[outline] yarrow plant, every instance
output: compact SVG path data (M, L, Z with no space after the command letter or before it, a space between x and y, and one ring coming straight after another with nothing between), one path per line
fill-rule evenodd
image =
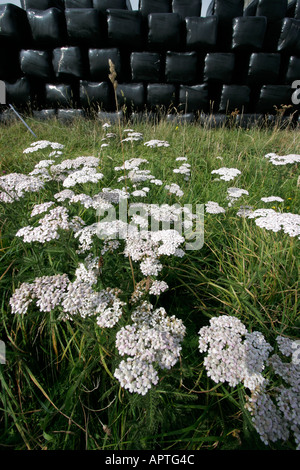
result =
M130 158L114 169L118 183L124 184L122 188L99 187L105 176L99 169L99 157L83 156L58 160L45 159L36 164L30 176L22 175L2 177L2 185L14 200L24 195L24 191L32 192L46 188L47 184L55 182L59 189L51 200L36 204L30 210L30 224L19 229L15 235L26 244L45 244L59 240L63 234L69 237L77 247L77 256L84 256L84 260L79 262L74 272L39 277L20 285L10 299L11 312L15 314L25 315L33 308L45 313L56 311L61 321L71 321L77 317L93 319L95 328L115 330L117 352L123 358L113 374L121 385L132 393L144 394L158 382L159 369L171 369L179 359L182 342L186 331L182 321L173 315L169 316L163 307L155 308L150 299L157 298L169 288L168 284L159 278L167 258L182 258L185 254L185 230L189 233L193 229L196 217L188 207L183 207L178 204L164 204L160 206L151 203L151 190L164 183L144 167L149 161L144 158ZM129 261L132 271L134 289L127 302L121 289L103 285L101 278L100 257L110 257L115 255ZM40 141L31 145L24 153L50 148L56 152L64 146L46 141ZM164 186L171 197L181 198L185 193L176 182ZM126 139L132 142L142 140L142 135L128 129ZM150 147L169 147L169 142L156 140L144 143ZM185 157L183 175L188 176L190 170ZM113 220L101 217L106 212L115 214ZM119 218L122 207L126 213L126 221ZM100 255L93 255L96 246L100 246ZM143 279L136 282L135 276ZM86 212L90 216L84 221ZM156 229L162 222L163 228ZM82 190L89 185L89 191ZM131 312L129 319L125 312ZM90 190L94 185L98 190ZM148 202L139 202L141 198Z
M293 434L297 447L300 451L300 397L299 393L300 381L300 363L286 362L277 354L270 355L274 348L265 339L262 333L256 331L249 333L243 323L237 318L225 315L210 319L210 326L202 327L199 332L199 349L201 353L207 353L204 359L204 366L209 377L216 383L227 383L233 387L241 384L252 393L246 396L246 408L250 413L255 428L259 434L262 441L267 445L278 440L286 441ZM293 341L281 336L277 336L277 344L282 357L286 358L293 355ZM266 373L270 369L283 380L283 384L274 390L270 385Z

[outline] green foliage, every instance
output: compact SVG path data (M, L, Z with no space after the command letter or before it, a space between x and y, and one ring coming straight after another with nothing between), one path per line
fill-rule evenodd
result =
M212 317L222 314L237 316L252 330L260 330L272 345L278 333L295 338L299 337L299 241L281 233L272 233L259 228L252 220L236 217L236 206L229 209L225 215L205 214L205 244L201 250L188 252L181 260L166 260L162 278L171 288L158 299L157 306L163 305L169 313L183 320L187 330L179 363L170 370L164 371L157 386L152 388L146 396L134 395L122 389L112 374L120 359L114 344L116 328L112 331L96 328L92 320L61 321L57 312L41 313L32 307L25 316L11 315L8 300L20 283L33 280L37 276L74 272L80 258L73 240L67 235L42 247L25 244L14 236L17 230L29 223L28 213L35 204L49 200L59 190L57 182L47 186L48 193L34 193L14 204L0 204L0 338L6 343L7 363L0 366L0 449L43 449L168 450L291 448L291 443L266 446L261 442L244 407L244 391L242 387L235 389L216 384L207 377L198 348L198 331ZM241 201L256 208L263 207L260 197L272 195L281 196L285 201L277 209L296 213L300 202L297 165L276 168L269 164L263 155L273 152L283 155L299 152L300 131L284 130L203 129L195 125L178 125L165 122L134 124L134 130L143 133L144 141L155 139L168 140L170 147L162 150L145 148L140 141L121 145L117 127L112 129L117 135L106 149L101 147L104 130L98 121L79 120L67 126L55 121L41 123L30 119L29 124L39 138L65 144L64 155L69 158L85 155L99 156L105 177L100 186L109 187L116 183L115 166L122 164L122 150L127 158L140 157L148 159L150 171L165 182L183 184L182 175L174 176L175 158L187 155L192 168L191 180L186 183L181 203L201 204L211 200L227 206L226 191L231 183L214 180L210 171L222 166L239 168L243 173L233 182L236 186L246 188L250 194ZM32 142L31 135L18 123L1 128L0 143L1 152L0 175L14 172L29 173L38 161L47 157L48 152L21 153ZM109 286L121 288L126 298L132 290L131 268L123 259L104 255L102 276ZM156 204L177 202L175 197L169 194L161 187L156 187ZM89 218L89 211L78 207L76 214ZM84 189L88 195L94 189L85 184Z

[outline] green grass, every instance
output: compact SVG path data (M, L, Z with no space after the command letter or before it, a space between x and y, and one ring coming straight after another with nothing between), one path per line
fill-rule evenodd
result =
M205 243L201 250L188 252L183 259L167 260L161 277L171 288L158 299L158 306L164 306L169 314L182 319L187 329L180 360L172 369L160 372L160 382L144 396L127 393L112 375L120 360L114 343L116 327L113 331L97 328L91 318L61 322L56 311L46 314L32 308L25 316L11 315L8 299L20 284L39 276L74 272L78 261L74 239L64 234L59 241L43 245L25 244L14 236L17 230L29 223L29 212L34 204L50 200L53 194L63 188L56 183L50 183L45 191L34 193L13 204L0 204L0 299L1 311L0 338L6 342L6 364L0 365L0 449L73 450L85 449L126 450L291 449L295 447L293 439L264 446L251 423L251 419L244 408L245 391L242 385L235 388L215 383L207 377L198 348L198 332L212 317L224 314L237 316L249 329L261 331L269 343L275 347L276 336L283 335L295 339L300 337L299 298L299 240L279 232L275 233L258 228L253 220L236 217L238 205L247 204L256 208L273 207L260 201L260 197L275 195L284 198L284 203L275 203L277 211L298 213L300 200L298 181L299 171L296 164L280 167L272 166L263 155L272 152L279 154L300 153L300 130L258 129L221 129L211 130L194 125L177 125L163 121L159 123L126 124L121 128L132 127L143 134L143 141L123 144L124 158L140 157L148 159L150 172L165 182L176 182L185 190L180 204L200 204L211 200L226 208L226 189L231 186L247 189L250 193L223 214L205 214ZM38 122L28 118L28 123L40 140L64 143L64 158L93 155L100 158L100 170L106 178L96 185L84 185L84 191L90 194L117 184L113 168L124 161L117 127L109 130L117 134L108 147L101 149L102 139L106 135L101 122L80 120L68 125L55 121ZM33 141L32 136L20 122L0 128L0 175L15 172L28 174L39 160L47 158L49 152L22 153ZM102 284L120 287L127 298L132 290L131 267L118 257L104 257ZM243 173L232 182L215 181L211 171L223 166L238 168ZM191 181L184 183L181 175L173 175L172 169L179 166L175 158L187 155L192 171ZM161 187L155 187L154 197L156 204L178 202ZM168 140L169 148L148 149L142 143L151 139ZM92 222L94 214L78 206L77 214ZM121 320L119 326L124 326L127 321Z

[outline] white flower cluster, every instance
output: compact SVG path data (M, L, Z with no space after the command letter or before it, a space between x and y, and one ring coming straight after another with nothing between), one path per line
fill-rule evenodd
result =
M44 182L39 178L31 175L27 175L16 173L13 173L0 177L0 201L7 203L12 203L19 200L25 196L25 193L32 192L37 192L44 188Z
M232 180L236 177L241 174L241 171L235 168L231 168L223 167L212 171L211 174L216 174L220 175L220 179L223 180L228 181Z
M66 189L64 190L63 190L58 193L54 194L54 198L59 202L63 202L68 199L70 200L75 194L72 190Z
M210 320L210 326L201 328L199 332L199 348L200 352L209 352L203 361L208 375L216 382L227 382L234 387L240 382L244 382L244 386L252 390L265 381L261 373L264 368L264 364L272 348L265 340L263 336L258 332L248 333L245 327L241 321L234 317L224 315L219 317L215 317Z
M59 230L69 230L70 228L68 216L68 212L66 208L60 206L53 209L41 219L39 220L39 224L37 227L29 226L24 227L19 230L16 234L17 237L23 238L23 241L27 243L37 242L44 243L56 239L60 238Z
M127 137L123 139L122 138L122 142L128 142L139 141L143 139L143 134L138 132L130 131L128 132L127 133Z
M64 148L64 145L58 143L52 142L45 140L41 140L32 143L29 148L27 148L22 152L25 153L25 154L34 152L39 150L44 149L50 146L53 150L61 149Z
M284 156L280 156L274 153L270 153L265 155L265 158L268 158L270 163L271 163L276 166L281 166L289 164L299 163L300 161L300 155L295 154L291 154Z
M30 303L34 300L36 300L36 304L42 312L49 312L59 305L60 305L69 283L68 277L65 273L61 275L45 276L35 279L33 283L23 283L14 293L10 299L10 305L13 314L25 314L28 310Z
M170 146L169 142L162 140L153 139L153 140L148 141L144 143L145 146L153 148L158 147L168 147Z
M226 212L224 208L220 206L217 202L209 201L205 204L205 209L207 213L213 214L224 213Z
M148 160L141 158L131 158L133 159L126 160L123 164L122 166L116 167L115 166L115 171L130 170L138 170L140 165L143 163L148 163Z
M145 302L133 312L132 317L134 323L123 328L116 334L116 346L121 356L125 355L130 356L126 361L122 361L114 374L122 386L130 391L144 395L148 392L152 385L157 383L158 379L158 375L154 368L153 364L157 363L161 369L169 369L176 364L180 355L181 347L181 343L185 334L185 328L181 320L177 319L175 316L169 317L163 308L159 308L152 312L152 304ZM137 366L139 367L134 374L132 369Z
M284 362L277 353L270 356L272 348L266 341L263 335L259 332L248 333L242 322L236 318L228 316L221 316L210 319L210 326L201 328L199 332L199 351L208 353L204 360L204 364L208 375L216 382L228 382L232 387L242 382L245 387L251 391L251 396L246 395L246 408L251 414L253 424L263 442L267 445L278 440L287 441L292 431L298 450L300 446L300 362ZM281 354L287 357L293 356L294 349L294 341L284 337L278 336L276 340ZM286 383L268 390L268 381L261 372L267 367L271 367L274 372Z
M184 194L184 193L181 189L179 185L175 183L171 183L170 185L165 185L165 189L168 190L169 193L174 194L179 197L183 196Z
M39 204L36 204L33 208L31 212L31 217L33 217L42 213L47 212L49 208L55 204L53 201L48 202Z
M300 215L291 213L278 213L272 209L258 209L246 216L250 219L254 218L256 225L262 228L276 232L283 230L283 232L287 234L291 237L296 237L297 235L300 240Z
M75 171L68 175L68 177L64 179L63 184L64 187L69 188L75 186L76 184L95 183L96 183L104 177L105 176L101 173L97 173L97 168L83 167L81 170Z
M140 271L146 276L157 276L163 267L159 260L160 257L164 255L169 256L176 256L182 253L177 251L180 245L184 243L185 239L175 230L172 229L168 230L163 230L151 232L143 230L139 231L137 230L129 233L125 242L124 255L131 258L134 261L140 261Z
M188 163L184 163L178 168L173 169L173 173L177 174L181 174L185 176L185 181L189 181L189 180L191 173L191 165ZM187 157L178 157L182 159ZM175 159L178 160L178 159L179 158Z
M261 200L262 201L266 203L273 202L284 202L284 199L280 198L282 197L275 196L271 196L269 197L262 197Z
M254 425L260 436L263 442L267 445L278 440L286 440L290 437L290 433L293 433L298 451L300 448L300 363L288 362L284 362L278 354L274 354L269 358L268 363L274 371L285 383L269 392L266 387L262 387L254 392L248 399L246 407L251 413ZM286 357L292 356L294 351L294 341L288 338L278 336L276 339L280 353Z
M231 187L227 189L227 200L229 200L228 206L230 207L234 203L240 198L244 195L249 195L249 193L247 190L239 188L233 187Z

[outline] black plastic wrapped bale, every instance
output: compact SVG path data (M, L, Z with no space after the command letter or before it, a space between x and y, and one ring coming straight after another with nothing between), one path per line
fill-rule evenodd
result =
M69 9L74 8L74 9L81 8L85 9L88 8L93 8L93 0L64 0L65 9Z
M206 12L206 16L211 16L215 14L215 0L212 0L210 4L209 4Z
M258 0L252 0L244 10L243 16L247 17L250 16L256 16L256 13L258 4Z
M195 120L195 116L194 113L176 114L178 113L174 114L167 114L166 119L167 122L177 124L175 125L179 125L187 123L191 123Z
M205 58L204 71L204 82L216 83L229 84L232 82L235 66L235 55L232 53L208 53Z
M294 0L290 2L289 1L285 17L289 17L294 18L295 16L297 1L298 0Z
M183 24L180 15L176 13L153 13L148 15L148 46L152 49L156 49L160 51L167 50L175 50L178 48L182 47L182 26Z
M285 83L287 84L291 84L295 81L296 81L300 80L300 57L292 56L290 56L287 68L285 75Z
M201 15L202 4L202 0L173 0L172 3L172 11L173 13L177 13L182 17L180 18L184 19L187 17L200 17Z
M295 19L300 19L300 0L297 0L296 6L295 9Z
M154 110L158 108L163 108L161 109L167 110L177 105L176 98L176 89L175 85L171 84L158 83L148 84L147 89L147 96L146 100L148 108Z
M242 51L249 52L261 50L263 46L267 25L267 21L266 17L252 16L254 17L239 17L234 19L233 22L232 46L232 50L237 51Z
M70 123L74 121L85 117L85 115L84 110L80 109L58 109L57 112L57 119L63 123L66 124Z
M215 0L215 10L214 14L218 16L218 47L219 51L227 51L231 49L232 35L232 19L238 17L243 16L243 12L244 0Z
M97 114L97 117L100 122L105 123L109 123L112 125L118 124L119 122L123 122L124 118L124 115L122 111L114 112L99 111Z
M263 127L264 123L265 123L265 119L263 114L249 114L245 113L247 114L239 114L236 116L235 125L243 129L259 128Z
M259 87L263 85L275 84L279 84L281 61L281 55L278 53L265 53L255 53L251 54L249 62L248 74L247 79L247 84L251 87Z
M294 128L296 124L296 123L293 116L291 115L287 116L273 115L268 115L266 118L266 123L268 127L276 127L277 129L281 129Z
M99 47L103 46L106 36L106 26L100 12L98 10L91 8L69 8L65 10L65 14L68 38L67 39L68 45L87 47Z
M99 11L104 15L106 15L106 11L109 9L119 9L128 10L128 8L126 0L93 0L93 8L97 9Z
M90 48L88 51L89 66L89 70L90 78L94 81L101 81L108 80L108 75L110 74L109 65L109 59L113 62L117 75L118 80L121 73L121 56L119 48L110 48L100 49Z
M291 99L292 91L291 87L287 85L264 85L261 90L259 98L256 109L257 112L267 114L265 113L276 114L276 109L281 109L282 106L290 106L292 103Z
M140 0L139 3L139 9L144 17L147 18L149 14L154 13L171 13L172 11L171 0Z
M143 52L132 52L130 57L131 73L131 78L133 82L160 82L162 78L162 71L161 54L154 52L150 52L147 51Z
M37 110L33 110L33 118L38 120L40 121L44 121L50 119L54 119L56 116L56 109L52 108L50 109L45 109Z
M233 112L237 110L241 112L246 111L250 101L250 88L244 85L224 85L222 89L221 99L219 107L219 113L229 113Z
M131 11L119 9L109 9L107 18L108 38L108 43L110 47L116 47L133 49L142 49L144 43L143 38L142 17L139 11Z
M219 114L217 113L213 114L209 114L201 113L198 119L199 124L208 129L223 128L225 128L227 124L228 120L228 116L224 114Z
M264 16L268 18L268 20L273 21L279 20L284 18L286 14L287 10L288 1L286 0L259 0L256 13L257 16Z
M92 108L97 109L102 109L106 111L111 111L116 107L113 104L113 92L111 84L105 81L103 82L93 82L80 80L80 86L79 93L81 106L86 109Z
M179 101L178 110L186 113L207 112L209 108L209 103L208 88L206 84L198 84L200 85L188 86L184 85L180 85L179 90Z
M53 60L52 60L55 77L59 80L64 81L66 80L83 79L87 76L87 73L83 58L82 51L78 46L74 46L67 47L57 48L53 50Z
M4 47L0 47L0 80L14 81L22 75L19 63L19 49L15 46L8 46Z
M21 7L25 10L32 9L41 10L45 10L54 7L53 0L21 0Z
M181 83L185 84L191 84L196 82L198 78L198 59L196 51L188 52L176 52L168 51L166 55L165 72L165 78L167 83L173 83L177 84Z
M22 77L15 82L11 83L6 82L6 100L7 104L11 104L18 108L24 108L30 106L31 100L31 88L30 83L27 77Z
M186 48L189 50L194 50L200 52L207 52L216 50L217 43L218 27L218 20L217 16L210 16L206 17L188 17L185 19L186 27Z
M66 38L66 27L64 14L59 8L51 8L45 11L27 10L27 15L35 48L40 49L49 49L62 46L65 44Z
M244 4L244 0L215 0L215 9L214 14L220 16L218 17L222 20L231 20L236 17L243 16Z
M31 77L35 77L44 80L48 81L53 78L52 55L50 51L44 50L31 50L33 49L24 50L24 49L20 51L20 66L22 71L24 75Z
M71 108L74 100L74 94L72 88L70 84L45 84L45 103L47 107L60 108Z
M280 38L279 38L277 50L281 52L289 54L296 55L300 54L300 20L289 18L285 18L283 21Z
M22 47L28 45L31 39L30 29L27 18L26 12L21 8L15 5L9 3L7 4L0 5L0 41L2 46L6 47L7 45L12 46L14 45Z
M117 89L117 98L119 107L122 108L124 107L126 110L126 114L135 111L141 111L145 106L145 89L143 83L132 83L120 84L119 82Z

